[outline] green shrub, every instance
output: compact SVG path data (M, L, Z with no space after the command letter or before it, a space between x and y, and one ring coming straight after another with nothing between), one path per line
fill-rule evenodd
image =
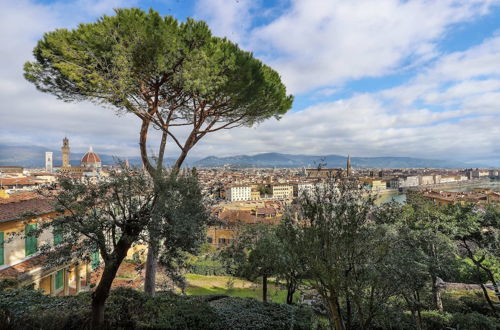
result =
M263 303L251 298L229 298L229 297L211 301L210 304L215 310L225 329L244 330L257 329L294 330L319 329L319 322L309 308L273 303Z
M76 296L60 297L54 297L45 295L39 291L23 289L12 289L8 290L0 291L0 310L4 312L0 314L0 328L5 329L70 329L85 328L90 325L90 309L86 307L90 305L90 296L87 294L81 294Z
M452 314L446 312L442 313L437 311L422 311L421 314L422 318L423 328L429 330L439 330L444 329L450 326L452 318Z
M224 276L228 275L225 268L220 261L208 258L206 259L199 259L193 262L188 265L188 271L191 273L200 275L211 276Z
M142 319L138 324L137 328L152 329L173 329L171 330L182 329L222 329L223 327L215 312L208 303L194 296L181 296L168 292L162 292L156 294L154 298L148 300L141 309L142 315Z
M139 291L126 288L119 288L112 291L106 303L105 312L105 327L112 329L170 329L174 330L191 329L278 329L297 330L318 328L314 316L310 310L300 307L276 304L265 304L253 299L230 298L221 295L205 296L180 296L170 292L158 292L154 297L150 297ZM38 291L22 289L0 290L0 329L48 329L52 330L67 329L85 329L90 327L91 315L91 293L82 293L76 296L62 297L47 296Z
M490 317L481 314L476 312L464 314L458 313L454 314L452 320L452 325L454 328L466 330L493 330L500 329L500 321Z

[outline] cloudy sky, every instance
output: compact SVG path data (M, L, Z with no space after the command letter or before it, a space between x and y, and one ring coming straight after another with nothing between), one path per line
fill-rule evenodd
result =
M196 157L275 152L302 154L350 154L356 156L407 156L480 162L500 166L500 0L199 0L195 1L179 0L96 0L58 1L0 0L0 145L36 145L57 151L64 136L69 136L73 151L82 152L91 144L97 152L123 156L138 155L138 122L133 116L118 116L111 110L84 103L64 103L39 92L22 77L22 64L32 58L31 51L44 32L61 27L75 27L78 23L91 22L103 14L113 14L113 8L128 7L154 8L164 15L172 15L181 20L191 17L207 21L215 35L228 37L278 71L288 89L296 97L293 109L279 121L270 120L252 128L240 128L207 136L190 152ZM175 147L171 145L169 152L175 153Z

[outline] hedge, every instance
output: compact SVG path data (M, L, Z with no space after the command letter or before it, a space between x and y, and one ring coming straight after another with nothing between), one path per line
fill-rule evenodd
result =
M158 292L154 297L150 297L139 291L126 288L120 288L112 291L106 303L105 316L106 328L113 329L173 329L177 330L188 329L278 329L297 330L318 328L313 313L306 308L269 303L262 303L253 299L230 298L222 295L214 296L182 296L169 292ZM82 293L76 296L60 297L47 296L38 291L22 289L0 290L0 329L86 329L90 327L91 314L90 309L90 293Z

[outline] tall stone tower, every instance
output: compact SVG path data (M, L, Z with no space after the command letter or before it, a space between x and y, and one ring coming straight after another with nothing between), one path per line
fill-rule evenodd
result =
M63 140L63 145L61 149L62 155L62 167L65 168L70 167L70 152L69 141L67 137L66 136Z
M351 174L351 160L350 155L348 155L347 160L346 169L348 178Z
M46 152L45 155L45 168L47 172L52 173L53 171L53 152Z

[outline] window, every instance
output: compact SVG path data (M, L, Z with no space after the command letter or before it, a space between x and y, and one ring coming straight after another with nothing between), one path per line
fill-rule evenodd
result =
M62 288L64 284L64 269L60 269L62 270L57 271L55 277L56 275L55 282L55 290L58 290Z
M91 254L91 265L92 269L97 269L99 267L100 263L100 256L99 251L96 251Z
M54 245L59 245L62 241L63 238L62 233L61 226L59 225L55 225L53 228L53 233Z
M0 265L3 265L4 263L4 232L0 232Z
M28 256L33 254L37 252L38 247L37 246L37 239L36 235L32 234L32 231L34 231L38 228L36 224L30 224L25 226L25 256Z
M207 237L207 242L211 244L213 241L212 237Z

